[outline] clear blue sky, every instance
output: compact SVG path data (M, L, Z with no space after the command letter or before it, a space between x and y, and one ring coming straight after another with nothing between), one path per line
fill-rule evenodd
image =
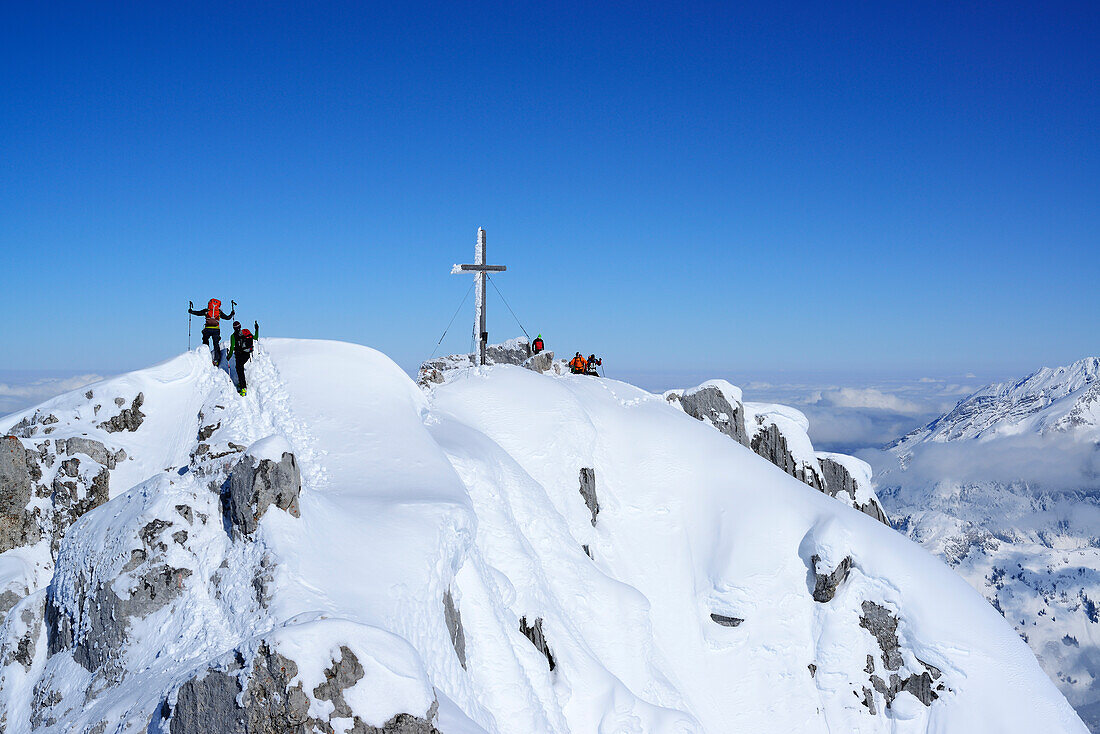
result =
M448 273L451 263L471 260L477 226L488 230L490 261L509 265L497 282L531 334L541 330L552 349L604 353L613 368L661 370L862 369L988 369L1020 371L1100 352L1096 302L1100 262L1100 6L1094 3L716 4L660 3L340 4L334 3L93 3L5 3L0 21L0 246L7 317L0 321L0 369L114 371L147 365L185 349L187 300L236 299L247 322L259 317L266 334L344 339L376 346L410 369L430 353L470 281ZM496 340L519 331L490 288L490 335ZM467 304L443 346L461 351L471 340Z

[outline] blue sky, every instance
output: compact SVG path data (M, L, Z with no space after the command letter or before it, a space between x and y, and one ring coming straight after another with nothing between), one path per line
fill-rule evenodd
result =
M487 228L490 260L509 265L496 281L532 336L541 330L552 349L603 353L612 372L756 374L784 371L1018 374L1096 353L1100 223L1100 11L1096 4L726 4L514 3L492 4L241 3L5 4L0 24L0 250L4 257L1 371L108 373L145 366L186 348L187 300L236 299L245 320L259 319L268 335L345 339L378 347L410 370L429 353L468 287L468 278L449 275L450 264L471 259L477 226ZM490 288L490 336L510 337L520 330ZM461 313L442 350L468 347L471 317Z

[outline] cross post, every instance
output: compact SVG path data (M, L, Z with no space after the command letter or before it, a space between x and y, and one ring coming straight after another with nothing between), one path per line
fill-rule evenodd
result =
M507 270L505 265L486 265L486 234L484 229L479 227L475 249L475 262L471 264L455 264L452 268L452 274L458 274L470 272L474 273L475 281L475 311L474 334L478 344L476 361L478 365L485 365L488 334L486 327L486 276L488 272L502 272Z

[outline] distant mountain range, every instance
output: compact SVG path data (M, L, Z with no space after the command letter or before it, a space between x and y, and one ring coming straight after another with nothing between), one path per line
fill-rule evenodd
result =
M875 465L878 495L897 528L944 559L985 596L1031 646L1042 665L1094 732L1100 732L1100 476L1100 359L1090 357L1061 368L1043 368L1017 382L989 385L959 402L951 411L889 445Z

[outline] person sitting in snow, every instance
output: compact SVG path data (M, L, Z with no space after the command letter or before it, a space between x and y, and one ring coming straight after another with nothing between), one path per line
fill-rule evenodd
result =
M580 352L576 352L575 357L568 363L572 374L585 374L587 366L586 360L582 356Z
M221 362L220 327L220 320L232 320L235 313L235 301L230 301L233 307L228 316L221 311L221 300L211 298L206 309L194 310L193 302L189 302L189 314L205 317L205 323L202 333L202 343L205 345L209 344L213 355L213 363L220 366Z
M246 373L245 366L252 354L254 346L254 339L258 338L258 322L254 320L254 332L247 329L241 330L241 325L239 321L233 323L234 330L231 336L228 357L236 356L236 371L240 396L245 396L247 392Z
M586 361L585 374L593 376L599 376L599 375L596 369L597 366L602 366L602 359L597 358L594 354L588 357Z

